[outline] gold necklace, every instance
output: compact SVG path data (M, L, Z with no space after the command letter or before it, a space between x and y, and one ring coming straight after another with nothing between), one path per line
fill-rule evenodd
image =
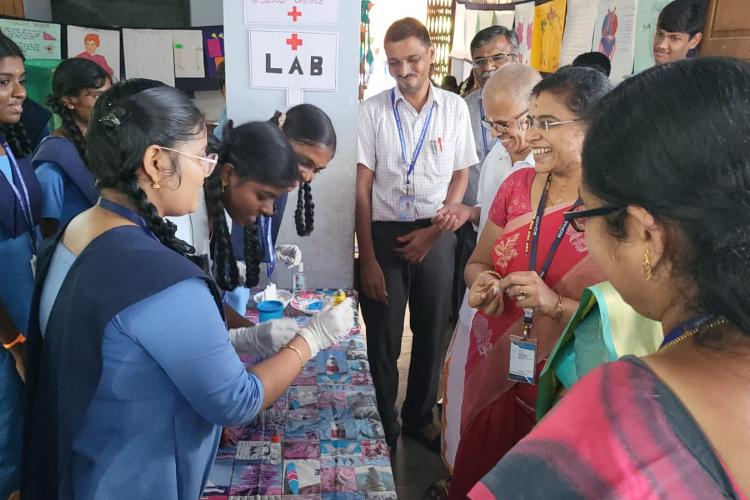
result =
M694 336L699 333L703 333L714 329L720 326L724 326L728 324L728 320L721 318L693 329L687 330L681 335L675 339L662 346L658 349L657 353L662 353L667 350L689 338Z

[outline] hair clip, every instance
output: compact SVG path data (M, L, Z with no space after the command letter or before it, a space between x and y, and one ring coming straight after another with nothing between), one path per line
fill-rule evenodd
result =
M286 113L282 112L279 116L277 121L279 129L283 129L286 119Z
M109 128L114 129L121 125L121 120L112 112L111 112L101 117L98 121Z

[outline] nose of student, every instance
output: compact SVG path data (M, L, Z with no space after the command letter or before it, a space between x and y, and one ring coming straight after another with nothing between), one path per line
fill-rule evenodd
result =
M310 169L302 166L301 165L299 169L300 173L300 178L301 178L303 182L308 182L308 183L313 181L316 175L313 170Z

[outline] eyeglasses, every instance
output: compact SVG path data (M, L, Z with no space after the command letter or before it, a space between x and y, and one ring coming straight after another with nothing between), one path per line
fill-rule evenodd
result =
M473 67L478 69L490 64L495 65L500 65L506 62L510 61L514 61L518 54L508 53L498 53L487 57L479 58L475 59L471 61Z
M543 129L546 131L553 127L576 122L582 120L579 118L571 120L557 121L553 121L548 119L544 119L540 120L536 118L531 117L527 117L526 119L519 122L520 130L537 129Z
M504 134L508 132L511 125L515 123L519 129L524 130L521 126L521 122L520 117L528 113L528 108L521 113L516 116L510 120L504 122L502 121L491 121L485 118L484 117L481 121L483 127L488 130L494 130L500 134Z
M199 156L184 152L174 149L162 146L158 146L162 149L177 153L194 159L198 160L203 168L205 173L205 177L209 177L214 170L218 162L218 153L211 153L205 156Z
M620 205L606 205L604 206L585 210L575 209L563 214L565 220L570 221L571 225L576 232L584 232L587 218L607 215L626 208L626 206Z

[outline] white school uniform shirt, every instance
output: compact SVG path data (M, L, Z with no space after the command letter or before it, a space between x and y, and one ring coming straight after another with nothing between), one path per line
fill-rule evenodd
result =
M372 195L372 221L398 221L400 196L410 194L415 195L415 209L416 219L431 219L444 202L454 171L466 169L478 161L475 150L467 106L461 97L430 85L428 100L419 113L405 100L398 87L384 91L366 100L360 105L358 129L358 162L374 172ZM434 103L435 107L422 149L411 176L409 194L406 185L408 165L404 164L399 136L391 101L393 91L402 123L407 161L411 161L424 124Z
M498 190L507 177L513 172L521 168L534 168L535 162L533 155L530 153L524 160L513 163L510 155L500 142L498 141L486 156L482 167L479 182L477 205L480 207L480 215L479 224L473 227L480 235L488 218L490 209Z
M481 122L483 113L481 109L482 97L482 90L478 89L464 98L468 108L470 120L477 156L479 161L470 167L468 186L463 200L463 204L471 206L478 204L479 179L484 159L491 149L498 141L482 126ZM487 149L485 151L485 139Z

